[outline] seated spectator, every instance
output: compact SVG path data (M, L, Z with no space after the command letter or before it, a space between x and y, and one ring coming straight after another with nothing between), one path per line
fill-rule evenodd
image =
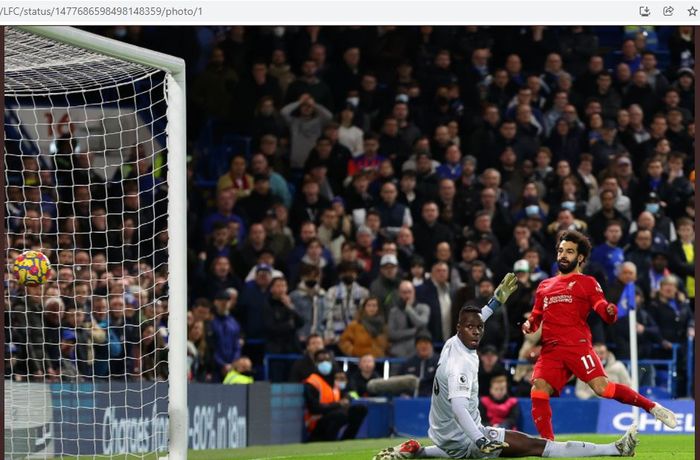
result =
M374 357L370 354L361 355L357 368L351 371L348 376L349 382L348 389L350 393L354 398L370 396L367 390L367 385L369 381L376 378L380 378L379 374L376 370L376 362Z
M596 343L593 347L596 354L599 358L602 364L609 381L613 383L620 383L628 386L631 385L631 378L625 365L621 362L616 360L615 355L607 349L606 345L602 343ZM580 399L589 399L595 395L595 393L588 384L577 378L575 389L575 394Z
M495 346L489 345L485 345L481 350L479 354L480 365L479 368L479 392L480 396L484 396L488 395L491 379L497 376L503 375L507 375L505 368L500 361L499 352Z
M649 229L641 229L632 235L632 243L625 249L625 260L633 262L637 268L637 273L644 273L649 270L651 262L653 243L652 231Z
M356 317L361 305L365 302L369 295L368 290L357 283L359 268L356 262L343 261L339 264L337 269L339 278L338 284L329 288L327 292L326 301L326 312L324 336L324 341L328 345L337 343L341 335L352 320Z
M310 375L316 371L316 364L314 360L314 356L317 351L325 349L322 336L311 333L306 340L306 347L303 356L294 362L290 371L289 382L296 383L302 382L304 380Z
M359 357L365 354L371 354L375 357L382 357L386 355L388 347L388 342L386 326L386 322L380 312L379 301L376 297L367 297L357 315L357 319L351 322L343 332L338 343L338 347L345 355Z
M220 382L231 370L235 361L241 356L241 329L238 323L231 315L231 311L235 308L238 298L238 291L234 289L230 291L220 291L215 295L214 302L215 313L213 319L209 322L210 336L210 340L215 366L213 370L212 369L214 382Z
M426 304L416 302L415 289L413 285L410 281L402 281L399 286L398 291L398 303L393 306L389 313L388 325L391 356L405 358L411 356L414 352L415 340L419 332L427 330L427 326L429 321L430 309Z
M250 384L254 383L252 361L246 356L242 356L235 361L234 360L231 370L226 375L223 381L223 384Z
M292 170L298 170L302 169L316 140L322 133L322 129L323 125L332 119L332 113L327 110L323 105L317 103L312 96L307 93L293 95L299 98L297 102L292 102L282 108L280 112L289 126L290 136L290 154L289 159ZM290 96L288 92L287 96L288 100Z
M483 424L494 427L503 428L507 430L517 430L517 422L521 416L518 400L508 394L508 381L506 375L497 375L491 378L489 385L488 394L480 397L480 402L479 407Z
M336 440L342 427L348 425L343 435L343 439L353 439L356 435L359 428L367 413L367 407L359 405L350 405L349 399L341 396L341 391L335 384L335 376L330 352L322 349L314 353L315 371L304 380L304 397L305 405L304 420L309 441L331 441Z
M414 396L428 397L431 396L433 388L433 382L437 368L439 359L439 355L434 352L431 336L426 331L417 335L415 341L415 354L405 362L401 367L400 374L409 374L414 375L419 378L419 385Z
M78 359L76 351L77 334L72 330L68 329L64 329L61 334L60 351L60 359L58 367L60 374L61 381L76 382L82 381L78 367Z

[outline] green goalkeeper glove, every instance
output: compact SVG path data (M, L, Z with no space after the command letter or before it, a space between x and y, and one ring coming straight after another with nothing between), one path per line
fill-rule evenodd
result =
M517 289L518 286L517 279L514 273L508 273L503 279L494 292L494 296L499 303L504 304L513 292Z

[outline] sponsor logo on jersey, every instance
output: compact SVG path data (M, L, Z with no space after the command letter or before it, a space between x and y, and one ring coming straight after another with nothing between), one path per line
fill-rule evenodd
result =
M544 308L542 309L547 309L549 305L549 304L562 303L573 303L573 296L571 295L554 295L556 296L546 297L544 299Z

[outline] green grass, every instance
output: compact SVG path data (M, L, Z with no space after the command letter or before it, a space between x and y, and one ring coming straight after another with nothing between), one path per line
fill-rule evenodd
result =
M403 439L381 439L361 440L327 443L276 445L272 446L258 446L241 449L223 450L189 451L188 460L233 460L237 459L282 460L320 459L331 456L333 460L369 460L380 449L398 444ZM656 435L642 434L635 458L639 460L653 460L673 458L675 460L690 460L695 458L694 435ZM618 437L610 435L571 435L562 437L557 440L582 440L600 443L605 443L613 441ZM96 457L100 459L116 458L134 459L139 457L133 456L115 456L113 457ZM153 456L147 459L157 459Z

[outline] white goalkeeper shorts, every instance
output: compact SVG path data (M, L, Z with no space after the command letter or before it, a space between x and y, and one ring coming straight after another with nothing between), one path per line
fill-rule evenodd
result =
M481 452L475 443L465 434L461 439L453 439L436 445L453 459L473 459L496 458L500 456L501 450L496 451L488 454ZM496 427L484 426L480 426L479 429L487 439L503 442L505 438L505 429Z

